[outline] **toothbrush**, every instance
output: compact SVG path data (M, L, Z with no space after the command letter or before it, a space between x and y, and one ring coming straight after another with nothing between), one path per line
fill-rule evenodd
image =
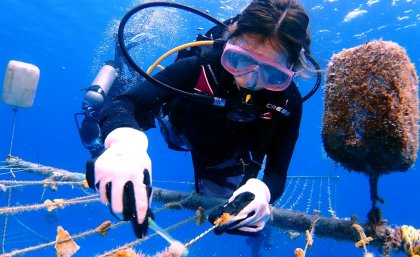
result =
M188 256L188 251L186 247L180 242L176 240L168 234L165 230L158 226L156 222L148 216L149 229L150 228L152 229L163 238L170 244L169 251L171 254L177 257L184 257Z

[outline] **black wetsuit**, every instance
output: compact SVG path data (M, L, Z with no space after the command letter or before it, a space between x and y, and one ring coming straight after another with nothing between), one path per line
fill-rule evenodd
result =
M234 82L233 76L227 73L220 64L220 57L213 59L218 61L208 61L195 55L177 61L153 77L173 87L194 93L197 79L201 71L200 65L204 65L209 82L212 86L214 95L232 100L231 107L227 108L206 105L192 102L187 99L178 97L170 91L158 87L147 81L134 85L124 94L120 96L114 101L107 104L101 113L100 122L103 139L113 130L119 127L129 127L144 130L154 127L154 119L159 109L164 105L169 111L170 119L177 130L185 135L193 148L191 152L195 171L197 191L215 196L229 197L232 192L237 188L240 181L228 178L242 177L247 168L251 167L258 172L260 165L255 165L267 157L264 173L263 180L270 190L272 203L283 193L288 168L299 132L302 110L301 95L293 82L288 89L282 92L276 92L264 90L254 92L252 98L253 106L257 106L256 110L257 118L250 122L234 122L227 118L230 113L235 112L235 99L239 100L240 92ZM205 184L210 181L218 189L227 187L227 191L217 194L208 193ZM279 113L280 107L287 107L290 112L289 116Z

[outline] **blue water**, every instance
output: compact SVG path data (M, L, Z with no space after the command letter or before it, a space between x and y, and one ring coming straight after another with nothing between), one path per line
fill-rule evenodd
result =
M84 172L85 161L90 156L80 142L73 115L80 111L83 98L83 89L90 85L103 61L111 57L113 52L112 33L116 28L115 24L129 9L139 2L128 0L111 0L107 1L1 0L0 5L0 71L6 69L8 61L12 59L36 64L41 69L41 76L33 108L19 109L17 113L12 154L27 160L78 172ZM325 69L332 54L374 39L380 39L393 41L404 47L415 66L420 67L419 43L420 39L420 3L416 0L384 1L307 0L302 2L311 17L312 54ZM334 207L338 217L350 217L353 213L363 222L370 207L369 192L367 178L357 173L349 173L326 157L321 144L321 133L323 105L321 89L304 106L304 112L299 138L289 171L289 175L330 175L341 176L334 191ZM408 224L420 228L418 197L419 168L417 162L408 172L386 175L380 179L379 193L386 201L380 208L390 225ZM246 239L241 237L224 235L220 237L211 234L192 246L190 256L253 256L250 245L261 245L261 256L293 256L293 248L304 247L303 235L294 241L281 231L273 229L270 236L263 241ZM53 217L45 218L44 212L36 212L32 215L17 215L21 221L50 240L54 238L56 226L61 225L72 233L83 231L107 219L113 219L106 207L98 204L85 206L59 212ZM194 181L190 155L167 150L157 130L149 131L149 153L153 161L153 178L157 181ZM165 50L194 39L198 27L207 25L191 20L192 16L185 14L185 21L167 14L156 17L152 24L157 27L152 43ZM134 239L130 227L125 227L104 239L96 236L80 240L81 249L75 256L92 256ZM314 247L308 251L307 256L363 256L363 250L354 248L352 243L315 238ZM247 0L203 1L184 0L179 2L193 5L220 19L229 17L245 6ZM9 153L14 115L10 106L0 104L0 156L6 157ZM160 214L157 221L164 227L188 217L193 213L171 211ZM205 228L188 225L174 232L174 237L185 242L201 233ZM14 198L40 203L42 189L25 189L15 193ZM141 250L149 254L163 249L167 244L162 240L157 238L139 246ZM60 188L57 194L68 198L75 193L69 188ZM53 255L52 248L26 255L34 256ZM344 22L345 17L353 10L362 14ZM308 92L311 83L301 83L302 92ZM147 62L154 61L153 56L139 54L139 58L145 57ZM178 186L156 182L159 187L174 188ZM181 184L178 189L193 190L192 186ZM46 192L50 198L58 198L51 192ZM191 26L182 26L185 22Z

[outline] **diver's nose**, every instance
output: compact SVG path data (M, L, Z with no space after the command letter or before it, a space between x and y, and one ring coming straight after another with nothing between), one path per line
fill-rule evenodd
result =
M253 71L248 73L244 79L245 84L246 88L251 89L249 90L254 90L256 88L258 80L258 71L256 70Z

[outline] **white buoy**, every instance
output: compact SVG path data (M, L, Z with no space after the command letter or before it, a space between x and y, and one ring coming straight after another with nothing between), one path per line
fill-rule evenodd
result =
M26 108L32 107L34 100L36 91L38 84L40 73L40 71L38 67L32 64L11 60L8 64L3 85L3 89L2 98L4 103L10 105L19 107Z

